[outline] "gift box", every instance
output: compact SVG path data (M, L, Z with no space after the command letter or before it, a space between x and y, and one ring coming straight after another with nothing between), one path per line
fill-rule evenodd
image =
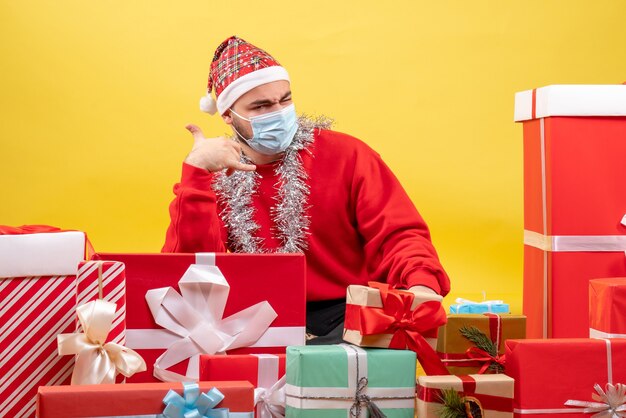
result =
M292 418L314 418L349 416L364 418L368 416L368 408L380 409L388 418L413 418L415 398L415 370L416 360L415 353L407 350L365 349L347 344L319 346L287 347L286 400L286 416Z
M504 360L505 348L504 341L508 339L524 339L526 332L526 317L522 315L500 314L449 314L447 323L439 329L437 352L449 371L455 375L464 375L478 373L502 373L507 366ZM482 344L477 341L483 335L491 344L487 343L490 349L480 348Z
M58 230L55 228L33 228L31 233L18 230L19 234L0 235L0 417L34 417L37 387L41 385L56 385L69 383L74 361L73 356L59 357L57 351L57 334L75 331L76 287L76 268L85 255L85 234L77 231L53 232L36 232L40 230ZM7 231L0 227L0 234Z
M446 410L455 415L445 415L450 416L466 417L467 407L472 412L472 416L479 416L485 418L504 418L513 416L513 404L514 380L506 375L462 375L460 376L423 376L418 378L416 411L419 418L436 417L442 416L442 411ZM480 414L475 413L478 409Z
M389 288L387 284L370 281L369 286L352 285L347 287L346 311L344 325L343 340L358 346L403 349L410 349L416 352L418 360L428 374L448 374L439 360L434 350L437 339L437 330L446 320L445 312L441 305L442 296L428 293L415 294L411 292Z
M515 120L523 123L524 149L524 262L523 311L528 319L527 333L530 338L563 337L584 337L588 335L589 320L587 310L571 308L587 305L588 282L591 278L626 276L626 226L622 223L626 208L626 196L623 184L626 173L623 157L626 153L626 85L555 85L515 94Z
M590 337L603 338L626 338L626 277L616 278L594 279L589 282L589 307Z
M579 407L565 405L569 401L581 401L586 402L595 401L591 395L596 392L595 385L603 389L609 384L626 383L626 339L580 339L549 339L507 340L506 345L507 366L506 374L515 379L514 411L516 416L541 415L541 417L587 416Z
M450 306L450 314L482 314L487 313L506 314L510 313L509 305L500 300L488 300L480 302L477 302L460 298L455 299L455 303Z
M112 261L84 261L79 264L77 275L77 307L94 300L104 300L116 304L116 311L112 327L109 333L106 341L114 342L123 345L125 344L126 315L125 268L124 263ZM82 330L77 320L77 331L81 332Z
M286 345L303 345L305 340L306 295L305 290L305 260L303 255L245 254L224 254L201 253L197 254L96 254L93 258L123 262L126 266L127 288L127 317L126 346L138 352L148 364L148 372L134 374L127 382L156 382L155 372L160 380L184 380L183 374L194 380L199 374L199 354L215 354L225 350L230 354L263 353L284 353ZM268 319L267 306L274 313ZM263 321L263 327L254 324ZM249 327L240 327L249 323Z
M48 387L40 387L37 396L37 418L120 417L163 417L164 408L168 408L168 417L183 417L183 413L201 412L205 403L209 403L209 410L219 408L228 408L227 414L210 416L227 416L231 418L253 418L253 388L249 382L200 382L196 384L169 383L115 384ZM208 399L204 396L198 397L199 393L208 394ZM197 416L208 416L208 414L202 414ZM224 396L219 396L218 392Z
M285 401L284 397L285 375L285 354L274 355L270 354L250 354L246 355L200 355L200 380L238 380L249 381L255 388L255 418L273 418L277 416L284 416Z

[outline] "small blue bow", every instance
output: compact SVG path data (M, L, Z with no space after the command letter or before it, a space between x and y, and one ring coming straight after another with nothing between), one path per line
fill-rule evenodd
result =
M229 418L229 408L214 408L226 397L216 388L212 388L208 393L201 393L198 383L191 383L183 382L184 393L183 396L172 390L167 393L162 402L166 405L163 414L164 418Z

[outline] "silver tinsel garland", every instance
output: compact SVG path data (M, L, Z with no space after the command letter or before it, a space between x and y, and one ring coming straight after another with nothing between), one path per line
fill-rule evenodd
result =
M274 251L278 253L300 253L307 249L310 219L307 214L310 189L308 182L308 176L302 165L302 161L299 152L306 149L314 142L314 129L328 129L333 122L323 116L313 120L304 115L298 119L299 127L292 141L275 170L278 179L276 184L277 192L275 197L276 205L270 209L274 227L272 231L282 245ZM251 197L257 192L259 174L255 171L251 172L236 171L230 176L226 176L224 171L215 176L213 187L222 210L220 215L228 231L228 248L233 252L252 253L268 252L263 246L262 238L255 236L260 227L254 220L254 210ZM242 152L241 161L247 164L251 162Z

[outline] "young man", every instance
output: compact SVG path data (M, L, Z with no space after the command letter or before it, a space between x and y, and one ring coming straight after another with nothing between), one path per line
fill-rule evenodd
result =
M206 97L201 98L201 110L213 114L218 111L225 123L231 126L234 137L206 138L194 124L186 127L194 136L194 146L184 162L181 182L174 186L175 199L170 206L171 223L168 229L163 252L299 252L305 254L307 263L307 331L313 344L341 342L346 289L349 284L366 285L368 281L380 281L415 292L447 294L450 287L449 280L439 261L426 225L396 178L377 153L356 138L330 130L328 121L296 116L288 73L276 60L264 51L237 37L230 37L217 48L211 66ZM213 89L217 100L210 96Z

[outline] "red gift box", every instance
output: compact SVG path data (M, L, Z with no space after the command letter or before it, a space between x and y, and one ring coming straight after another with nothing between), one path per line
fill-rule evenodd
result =
M165 406L163 399L170 389L176 391L179 395L183 395L183 387L181 383L144 383L140 384L113 384L48 387L44 386L40 387L37 397L37 418L62 418L129 416L150 415L155 417L163 412ZM253 388L249 382L215 382L199 382L200 390L204 393L215 387L224 395L224 400L218 404L216 408L228 408L231 416L236 416L249 418L253 417Z
M626 340L580 339L546 339L512 340L506 341L507 353L507 361L506 374L515 379L514 413L516 417L527 416L555 417L572 416L589 417L577 408L564 405L568 401L593 401L591 394L595 393L594 384L604 388L607 383L626 383Z
M200 360L200 380L242 380L249 381L255 388L255 403L256 409L255 418L272 418L270 408L282 408L282 415L284 415L284 396L279 393L284 386L285 366L285 354L272 355L268 354L252 354L248 355L201 355Z
M126 380L130 382L146 382L157 381L153 374L153 367L158 358L180 339L156 323L146 300L148 291L167 286L179 292L179 281L193 264L208 265L215 263L230 286L230 292L223 314L224 318L239 312L259 302L267 301L278 315L266 333L253 345L228 351L229 354L257 353L284 353L286 345L303 345L305 341L306 296L305 289L305 260L303 255L237 254L207 254L95 254L94 259L122 261L126 265L127 287L127 347L135 350L145 359L149 371L137 374ZM198 366L183 361L167 370L183 375L186 370L198 370ZM147 344L145 335L157 335L158 342Z
M603 338L626 338L626 277L616 278L594 279L589 282L589 307L590 337Z
M573 307L587 305L588 281L595 277L626 276L626 226L622 223L626 208L626 197L623 182L626 177L626 165L622 162L626 151L626 86L561 86L546 87L517 94L515 102L515 120L524 122L524 296L523 309L528 321L528 338L588 336L589 325L587 311Z
M56 385L69 383L74 361L74 356L59 357L57 350L57 333L72 333L75 329L76 290L76 267L85 255L85 234L77 231L51 232L37 233L43 228L34 228L33 232L19 231L19 235L0 235L0 417L33 417L35 412L35 399L38 385ZM0 226L0 234L6 232Z

